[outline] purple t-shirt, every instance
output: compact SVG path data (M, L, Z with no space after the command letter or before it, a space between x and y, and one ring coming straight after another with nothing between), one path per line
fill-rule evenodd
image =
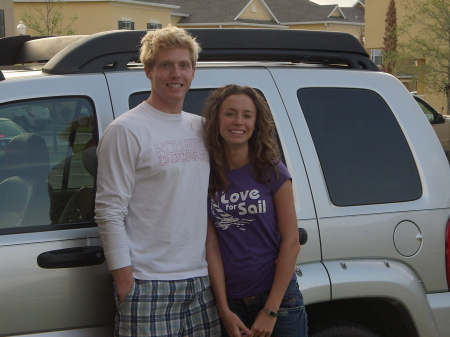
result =
M210 199L208 203L208 212L217 230L221 254L224 266L227 297L238 299L258 294L271 289L275 272L275 262L279 254L279 244L280 240L273 197L286 180L292 178L284 164L280 162L277 164L278 178L275 169L271 169L270 180L268 184L257 181L250 164L238 169L228 170L227 177L230 182L226 194L222 194L222 190L218 190L217 201Z

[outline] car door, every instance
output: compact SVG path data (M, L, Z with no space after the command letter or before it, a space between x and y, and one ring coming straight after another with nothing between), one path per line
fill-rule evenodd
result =
M98 139L98 130L112 120L112 111L104 77L100 75L73 75L69 76L49 76L3 81L0 96L0 117L13 121L10 111L18 110L31 113L38 110L48 110L51 116L38 125L24 125L25 132L8 140L0 160L0 283L0 336L46 332L46 336L59 335L56 331L67 330L67 336L111 336L115 309L111 277L105 262L97 227L93 219L96 162L95 150Z
M399 81L385 74L362 71L348 71L334 70L284 69L276 68L271 70L287 109L305 164L319 223L322 258L332 280L333 298L337 299L357 296L357 292L380 297L383 290L363 287L362 278L369 283L386 269L383 261L390 259L403 262L407 268L412 267L421 277L427 291L441 291L447 287L445 283L445 258L441 251L422 248L442 245L448 217L444 210L449 202L448 188L448 167L442 164L445 158L438 141L415 101ZM353 262L359 260L366 259L363 265L370 266L370 271L361 272L359 282L349 276L347 270L357 273L359 268L351 268ZM431 257L436 264L425 263ZM441 165L434 165L438 160Z
M250 86L258 90L266 99L272 112L277 130L281 152L280 156L285 162L293 178L298 226L306 229L308 236L308 242L302 247L297 262L300 264L298 268L298 280L306 303L313 300L330 300L329 278L323 266L317 262L321 260L319 238L315 211L302 159L292 127L284 106L274 81L265 67L210 67L206 65L197 66L194 80L189 91L186 96L183 109L192 113L201 114L204 102L209 92L215 88L232 83ZM113 73L106 74L116 115L124 112L148 98L150 91L150 84L143 71L141 75L137 76L129 72L127 74ZM125 89L120 82L125 80L128 84ZM119 106L121 111L116 111Z

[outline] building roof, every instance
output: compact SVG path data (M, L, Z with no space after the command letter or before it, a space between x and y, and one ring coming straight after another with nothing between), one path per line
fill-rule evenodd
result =
M364 23L364 11L362 8L348 7L341 7L338 5L320 5L307 0L265 0L265 2L272 10L281 23L296 23L319 22L335 22L358 23Z
M357 1L353 7L341 7L338 5L320 5L307 0L228 0L224 1L218 0L142 0L140 1L179 6L179 9L174 9L172 14L182 17L178 23L179 25L196 25L219 24L224 25L239 24L271 26L278 27L295 24L322 23L364 24L364 15L363 0ZM267 15L267 20L254 20L239 17L243 12L252 2L257 2Z

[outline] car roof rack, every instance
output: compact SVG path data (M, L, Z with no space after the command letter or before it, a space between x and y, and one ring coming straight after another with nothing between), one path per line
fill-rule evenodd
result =
M21 49L25 42L35 39L43 38L41 37L32 37L28 35L22 35L10 37L0 38L0 66L11 65L16 64L16 56L19 49Z
M195 37L202 47L202 51L199 57L199 61L268 61L272 62L315 63L330 65L342 65L351 69L380 71L369 57L365 49L357 39L350 34L338 32L311 31L301 30L245 29L186 29ZM67 36L25 41L17 48L13 61L17 63L23 63L37 61L48 61L41 70L46 73L57 74L86 73L125 70L129 62L139 62L139 50L141 38L146 34L147 30L118 30L98 33L85 36ZM3 50L2 43L0 38L0 50Z

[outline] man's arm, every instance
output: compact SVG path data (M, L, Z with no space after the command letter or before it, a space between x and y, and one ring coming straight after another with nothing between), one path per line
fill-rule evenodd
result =
M102 240L108 266L113 275L120 301L122 301L132 286L134 281L132 275L128 241L125 230L124 218L128 212L128 205L134 186L136 145L132 136L122 126L116 126L106 130L97 149L98 159L97 193L96 198L96 220Z

